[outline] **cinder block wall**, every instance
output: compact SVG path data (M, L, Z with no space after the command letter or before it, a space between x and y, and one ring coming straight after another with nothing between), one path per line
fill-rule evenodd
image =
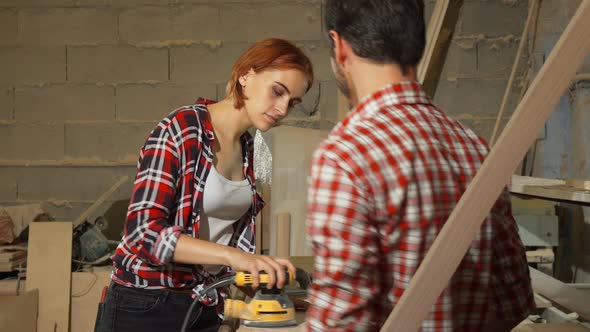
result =
M233 61L253 41L273 36L290 39L303 47L313 60L318 81L306 97L303 105L291 113L285 124L304 127L329 128L336 122L336 90L329 64L328 52L322 32L322 6L319 0L0 0L0 142L0 205L41 202L46 210L59 219L73 220L122 175L134 176L138 152L146 136L158 121L176 107L190 103L197 97L221 98ZM442 107L476 129L482 136L489 137L514 56L527 11L527 1L485 0L467 0L464 5L435 100ZM131 191L131 180L112 198L127 199ZM434 2L430 0L426 3L428 18Z

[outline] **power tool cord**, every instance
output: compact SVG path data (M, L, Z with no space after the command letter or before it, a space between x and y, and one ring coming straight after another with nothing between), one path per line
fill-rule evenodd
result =
M219 280L209 285L201 291L195 291L196 295L187 312L184 319L183 324L181 328L181 332L186 332L190 320L191 314L199 304L200 300L211 290L221 287L233 284L235 281L235 276L231 276ZM198 309L199 311L195 319L196 320L200 316L202 308L199 305Z

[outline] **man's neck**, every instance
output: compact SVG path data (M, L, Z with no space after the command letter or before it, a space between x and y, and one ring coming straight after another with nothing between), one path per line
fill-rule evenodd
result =
M394 84L406 81L417 81L416 68L411 68L404 75L398 65L390 64L377 64L360 59L355 62L355 65L350 68L350 75L355 88L356 96L352 102L356 105L360 101L376 92L389 84Z

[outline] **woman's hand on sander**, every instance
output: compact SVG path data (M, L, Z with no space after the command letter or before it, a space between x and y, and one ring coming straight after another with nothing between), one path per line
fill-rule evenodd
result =
M285 275L285 270L289 270L292 275L295 275L295 268L289 260L270 256L251 254L246 253L236 248L236 251L232 252L229 262L231 267L234 271L239 271L250 272L253 277L253 288L257 288L259 285L259 275L262 270L269 275L270 281L266 287L271 288L276 284L277 288L282 288L286 284Z

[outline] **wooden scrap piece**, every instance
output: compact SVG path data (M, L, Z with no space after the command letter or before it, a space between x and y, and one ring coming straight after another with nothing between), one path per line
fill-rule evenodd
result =
M128 176L123 176L110 188L104 193L85 211L76 219L73 223L74 228L81 224L93 213L108 199L128 180Z
M463 2L462 0L437 0L431 18L428 24L426 36L426 44L423 56L419 64L417 74L419 82L423 85L425 90L430 97L434 96L446 57L449 45L457 23L459 15Z
M576 313L585 320L590 320L590 300L584 292L577 289L551 277L533 268L529 268L531 274L532 284L534 291L540 294L564 308Z
M37 323L38 303L39 293L37 289L34 289L20 295L6 295L0 296L0 331L8 331L31 332L42 331L37 329Z
M290 252L291 223L290 214L286 213L281 213L277 215L276 235L277 247L276 256L281 257L288 257Z
M27 291L39 289L39 300L38 331L42 332L56 324L56 332L69 332L71 277L71 260L73 227L71 222L32 222L29 227L29 241L27 261L27 278L26 287Z

